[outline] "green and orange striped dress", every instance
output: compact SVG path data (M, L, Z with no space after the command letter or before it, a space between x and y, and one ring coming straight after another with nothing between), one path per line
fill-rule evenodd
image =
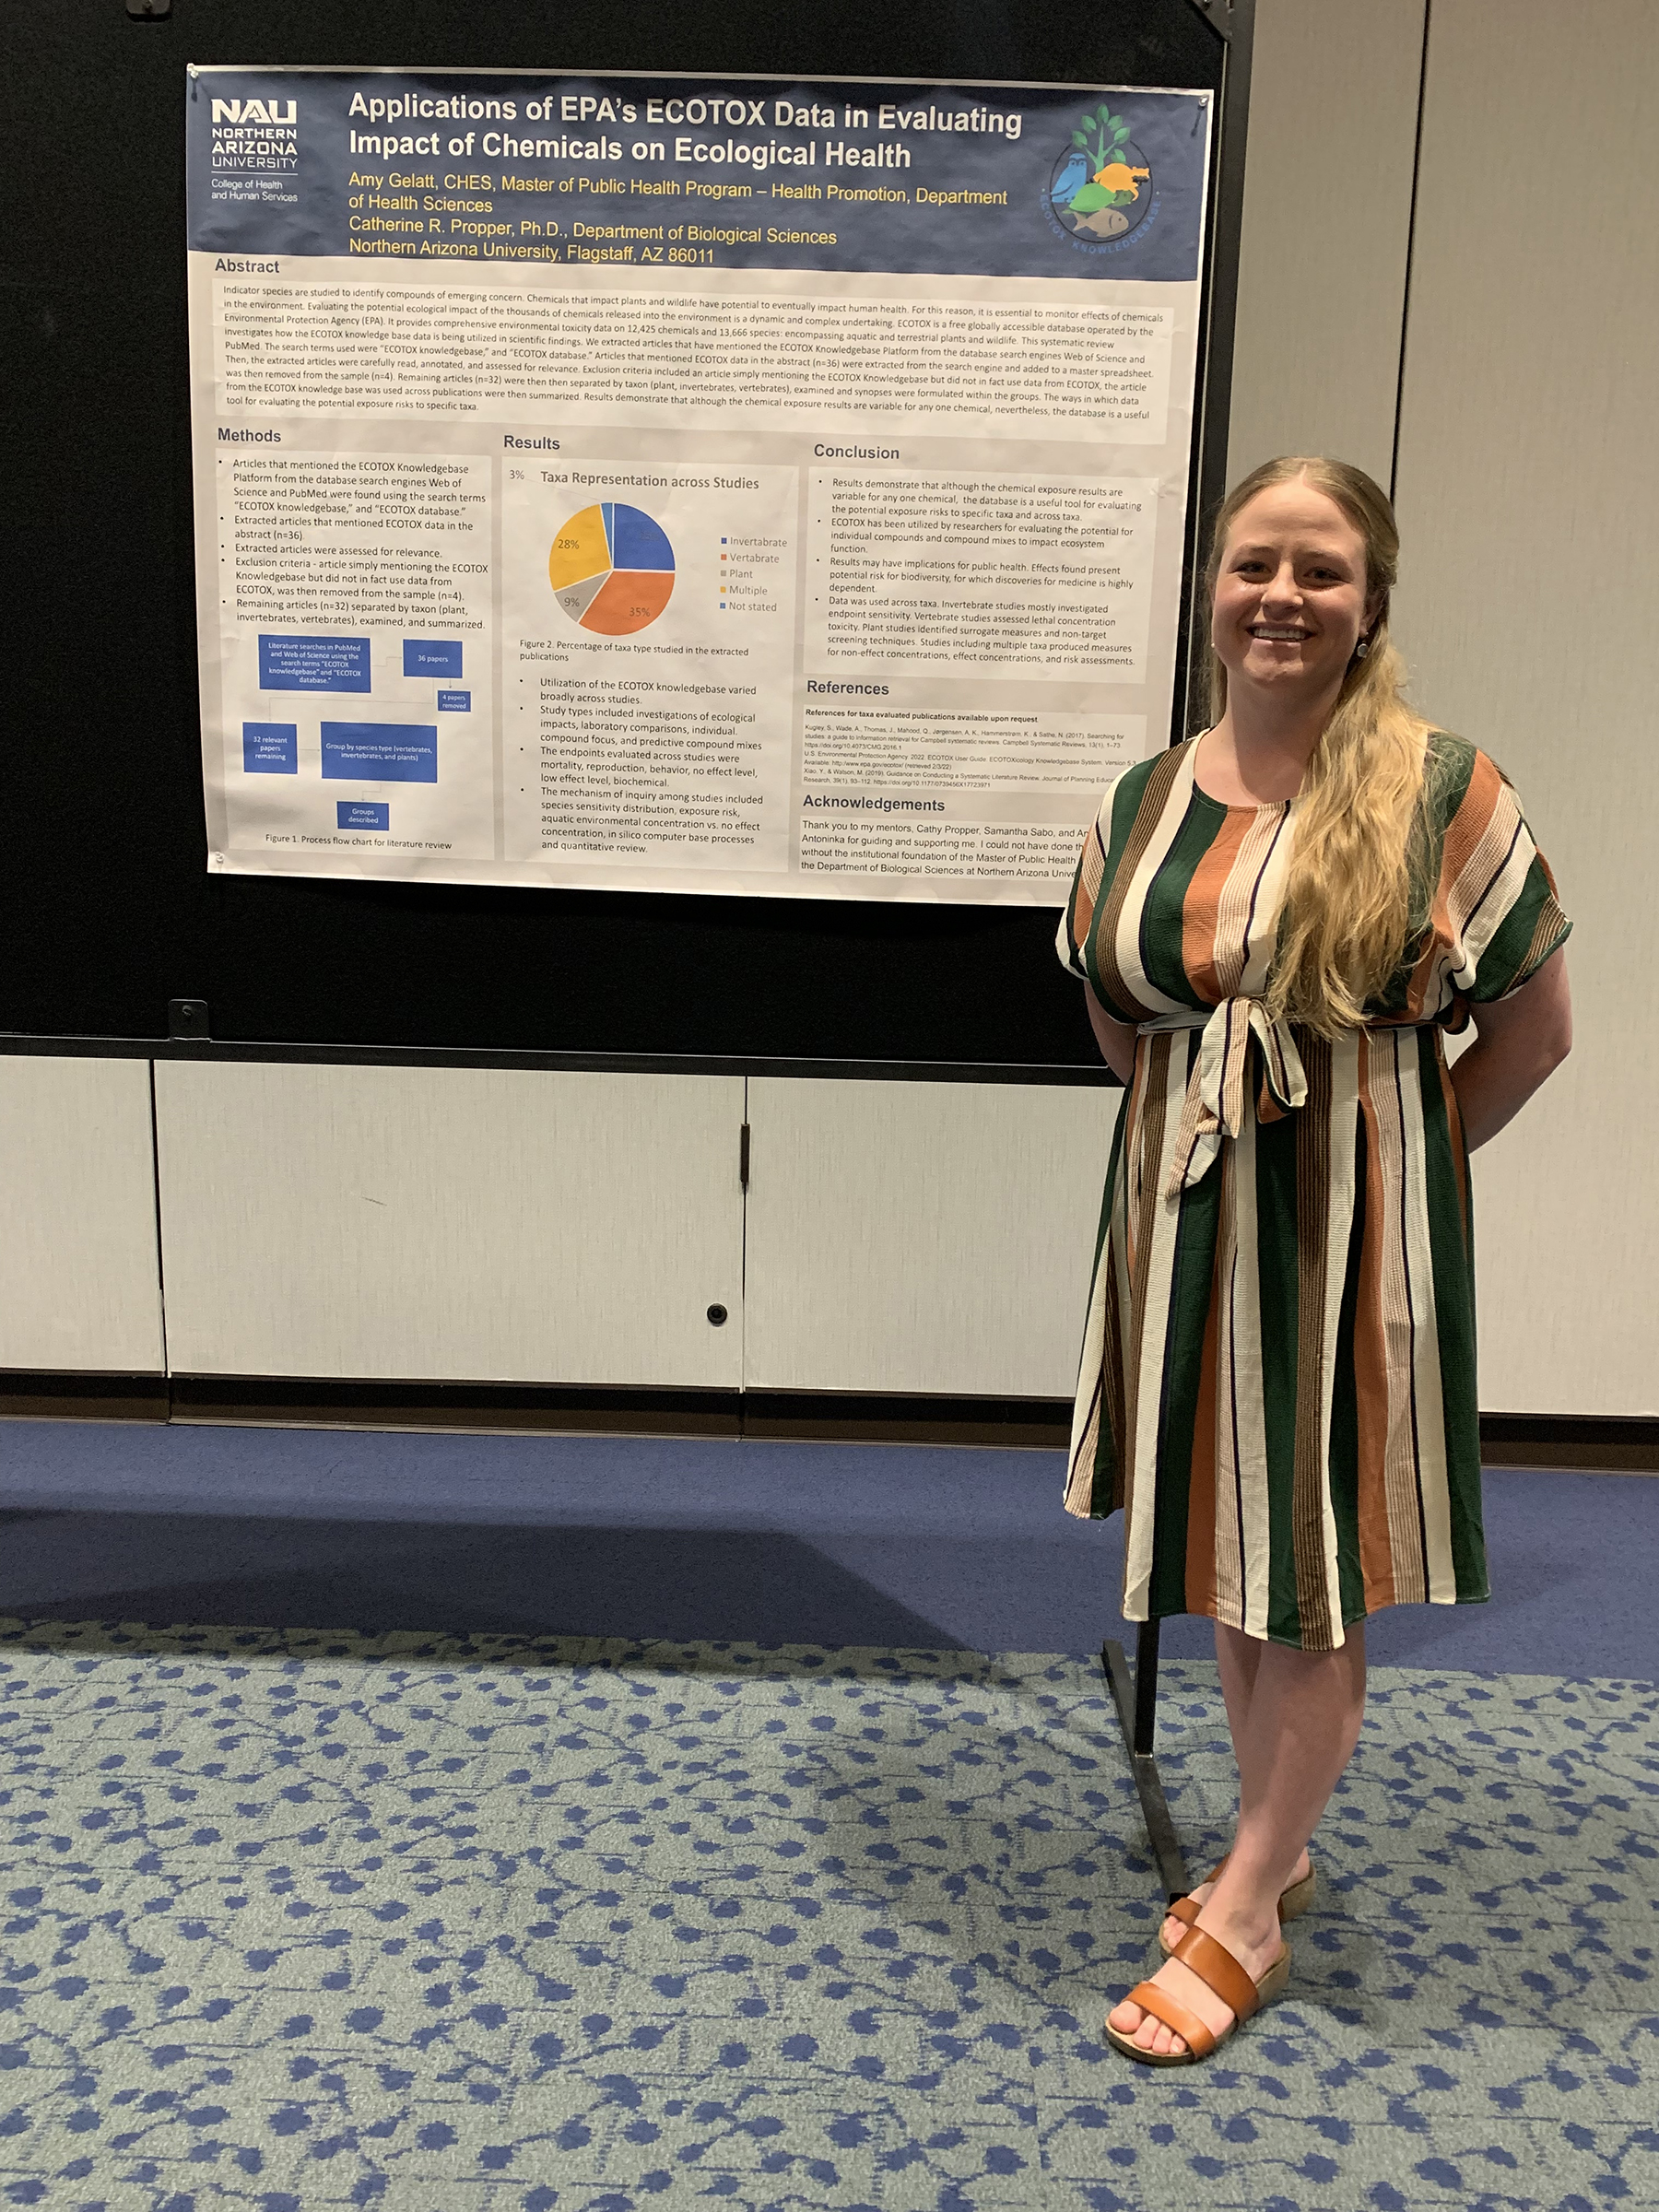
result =
M1570 931L1513 791L1489 759L1465 741L1438 733L1429 789L1439 877L1427 927L1362 1028L1326 1043L1299 1025L1269 1021L1262 1002L1275 946L1296 803L1232 808L1195 786L1193 739L1119 777L1089 833L1058 935L1059 955L1117 1020L1139 1026L1135 1069L1107 1170L1065 1502L1081 1517L1125 1510L1125 1618L1205 1613L1256 1637L1318 1651L1341 1645L1346 1627L1394 1602L1474 1602L1488 1595L1481 1515L1470 1178L1441 1037L1531 977Z

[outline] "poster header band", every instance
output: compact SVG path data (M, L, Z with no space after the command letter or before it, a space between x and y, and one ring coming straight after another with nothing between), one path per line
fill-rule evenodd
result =
M701 265L911 271L987 276L1078 276L1116 262L1140 281L1194 282L1202 228L1208 95L1124 92L1113 97L1112 129L1078 147L1081 96L1074 87L1006 89L808 83L762 90L687 89L671 80L493 78L488 92L464 77L284 73L277 94L263 73L214 71L193 77L189 107L192 246L230 253L566 262L642 259L652 244L703 245Z

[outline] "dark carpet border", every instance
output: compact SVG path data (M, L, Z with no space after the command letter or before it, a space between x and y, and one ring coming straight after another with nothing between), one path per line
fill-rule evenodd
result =
M1072 1408L1065 1399L528 1385L480 1382L379 1381L0 1371L0 1418L84 1419L241 1425L635 1435L663 1437L984 1445L1057 1450L1067 1443ZM1659 1473L1659 1418L1489 1413L1481 1417L1483 1457L1491 1465Z

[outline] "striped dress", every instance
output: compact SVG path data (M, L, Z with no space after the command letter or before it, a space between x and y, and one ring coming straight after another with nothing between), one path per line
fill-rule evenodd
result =
M1125 771L1108 794L1086 844L1058 935L1059 954L1118 1021L1139 1026L1135 1071L1111 1151L1077 1402L1065 1504L1081 1517L1125 1510L1125 1618L1205 1613L1256 1637L1317 1651L1341 1645L1346 1627L1394 1602L1474 1602L1488 1595L1481 1517L1470 1180L1441 1036L1466 1026L1469 1006L1512 993L1564 940L1570 928L1511 786L1484 753L1438 733L1431 830L1441 853L1429 924L1362 1028L1328 1043L1264 1009L1296 806L1226 806L1194 783L1194 739Z

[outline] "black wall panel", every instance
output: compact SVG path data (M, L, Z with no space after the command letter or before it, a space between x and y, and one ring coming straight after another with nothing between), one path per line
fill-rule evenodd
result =
M0 1030L59 1036L161 1037L170 997L206 998L216 1038L295 1043L1097 1065L1077 992L1052 957L1053 912L207 877L197 721L182 195L182 99L187 62L777 72L1221 86L1226 44L1192 0L1110 0L1089 10L1042 0L896 6L895 0L678 0L649 9L583 0L177 0L165 22L133 22L122 0L8 0L4 13L6 209L0 270L8 395L1 424L6 496L6 734L0 752Z

